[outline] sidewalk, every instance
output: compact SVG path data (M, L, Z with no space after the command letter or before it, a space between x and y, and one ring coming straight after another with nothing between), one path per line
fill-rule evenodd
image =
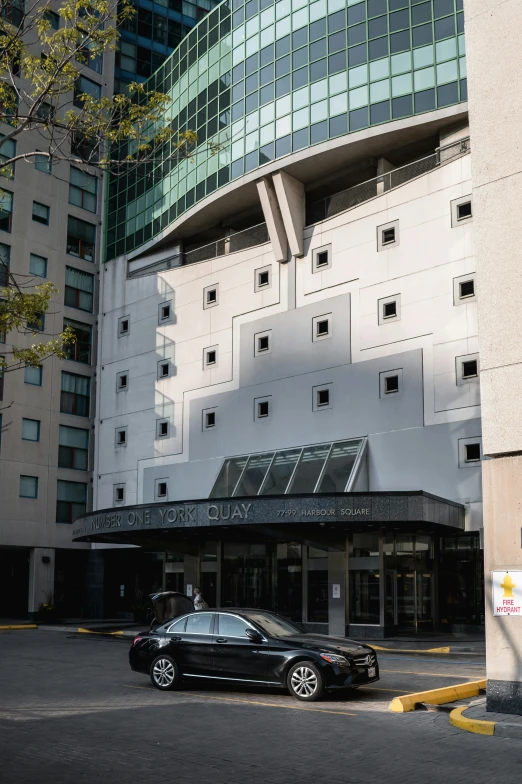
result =
M434 633L406 636L400 635L382 639L371 639L357 640L358 642L368 644L377 650L410 653L434 653L446 655L457 655L466 654L476 656L485 656L486 651L484 635L476 634L452 634Z

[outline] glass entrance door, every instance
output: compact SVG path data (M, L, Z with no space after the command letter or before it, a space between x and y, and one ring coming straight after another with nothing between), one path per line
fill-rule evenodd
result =
M394 542L391 537L384 541L384 551L386 568L385 575L385 612L386 624L395 626L398 631L414 633L433 629L433 559L432 552L433 546L431 537L419 536L396 536Z

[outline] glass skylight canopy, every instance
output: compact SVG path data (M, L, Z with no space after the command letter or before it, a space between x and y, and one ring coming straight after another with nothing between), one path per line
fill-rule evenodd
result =
M343 492L351 491L357 472L356 467L363 455L367 440L366 438L326 443L286 449L277 451L226 458L210 494L209 498L225 498L243 496L261 496Z

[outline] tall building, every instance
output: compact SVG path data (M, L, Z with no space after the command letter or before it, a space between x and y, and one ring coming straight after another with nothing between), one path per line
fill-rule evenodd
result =
M197 25L147 84L172 95L172 128L197 130L199 143L192 160L178 161L170 149L155 164L112 180L108 190L105 259L101 276L94 500L96 513L82 515L72 527L73 541L93 543L100 580L91 586L110 613L129 610L155 582L190 594L198 583L210 605L269 607L321 631L371 638L402 631L481 629L483 621L481 434L473 207L462 2L385 0L310 2L303 0L225 0ZM139 545L144 558L140 574L127 572L120 551L100 550L108 544Z
M94 405L96 382L97 313L99 266L102 244L102 179L95 168L56 161L51 162L44 156L16 162L11 177L2 180L2 209L0 215L0 254L23 287L50 281L59 288L41 324L41 339L47 342L60 334L67 325L76 331L77 342L69 348L67 360L48 359L39 367L6 373L0 381L0 499L0 616L23 617L38 610L40 604L56 604L65 615L86 612L85 585L89 572L89 547L71 543L70 524L74 518L92 507L92 470L94 447ZM113 53L91 59L82 71L73 103L78 106L77 93L112 96ZM38 131L25 132L1 148L6 156L42 149L46 141ZM0 335L0 354L8 353L13 345L31 345L35 338L14 333ZM22 14L23 5L15 4L6 8ZM58 27L60 18L54 13L52 23ZM11 127L3 124L4 133Z
M522 363L519 303L522 295L520 269L521 256L515 215L519 215L522 204L522 178L519 164L520 124L522 120L522 104L519 86L522 75L522 57L513 32L522 21L522 10L519 3L507 2L501 5L466 0L466 17L470 36L471 128L473 139L473 196L476 221L477 269L480 289L479 330L483 395L484 453L488 458L483 464L484 486L484 522L487 600L486 613L487 673L488 677L487 704L489 710L522 714L522 642L520 614L522 610L522 531L520 518L522 462L522 414L520 403L522 388ZM490 53L500 50L502 58L491 57Z

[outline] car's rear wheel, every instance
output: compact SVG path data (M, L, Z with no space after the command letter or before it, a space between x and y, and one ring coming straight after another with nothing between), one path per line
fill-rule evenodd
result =
M152 663L150 670L150 675L152 683L155 687L161 690L171 690L179 687L180 679L178 667L173 659L169 656L165 655L157 656Z
M312 702L320 699L323 695L325 690L323 677L321 673L314 663L310 661L304 661L298 663L291 668L288 674L287 681L287 685L290 692L293 696L299 700Z

